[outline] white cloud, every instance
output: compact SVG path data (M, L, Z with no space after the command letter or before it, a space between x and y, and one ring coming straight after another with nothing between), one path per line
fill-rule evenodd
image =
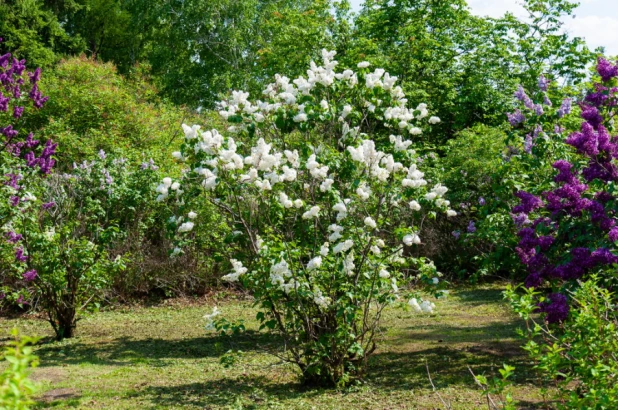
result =
M587 15L589 16L578 16L574 19L570 19L565 22L565 27L571 35L585 38L588 45L591 49L601 46L605 47L606 54L615 56L618 55L618 18L609 16Z
M468 3L473 13L477 15L493 17L495 18L503 16L507 11L511 12L518 17L522 17L526 15L525 10L518 0L469 0Z

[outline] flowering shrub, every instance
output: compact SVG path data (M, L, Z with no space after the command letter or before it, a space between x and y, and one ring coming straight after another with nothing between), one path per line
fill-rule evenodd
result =
M311 64L307 78L300 77L292 81L280 74L263 92L264 101L250 101L246 92L234 91L230 99L220 103L220 114L231 124L225 133L183 125L186 143L172 156L189 165L180 180L165 178L157 188L159 200L177 204L178 216L172 220L182 245L191 238L196 215L187 205L185 199L201 193L225 214L234 232L229 244L237 246L237 257L231 260L232 271L222 279L231 282L238 282L252 292L261 311L257 316L263 327L279 332L285 338L285 358L298 365L307 383L344 384L362 372L368 357L375 349L375 334L384 308L402 299L402 288L411 282L438 295L439 275L432 263L422 258L405 258L405 250L423 246L421 229L424 219L455 215L444 196L448 189L435 181L430 184L418 166L410 137L418 137L429 124L439 123L438 117L430 117L425 103L410 109L402 89L395 85L397 79L380 69L371 70L366 62L359 63L357 72L350 70L335 72L334 52L323 51L323 65ZM417 294L409 294L409 305L418 312L433 312L434 304ZM174 253L182 252L180 245Z
M8 53L0 57L0 133L1 137L0 148L0 249L14 253L14 264L2 263L0 270L3 281L11 275L15 264L21 264L27 260L22 247L16 244L23 237L11 230L14 221L33 209L23 206L34 198L32 191L40 181L42 176L49 174L55 163L53 157L57 146L49 139L44 146L30 133L24 137L21 129L23 113L31 106L35 109L40 109L48 99L42 95L38 87L41 75L40 69L27 73L25 60L18 60ZM19 304L25 300L20 294L16 299ZM35 274L28 269L28 279ZM0 300L4 299L5 293L0 291Z
M41 68L37 69L33 72L26 72L26 60L18 60L9 53L0 56L0 133L4 137L0 147L0 153L8 153L24 162L27 167L38 169L44 174L49 174L56 161L52 158L57 146L49 139L43 146L31 133L25 137L19 134L20 121L29 103L36 109L42 108L48 98L42 95L38 84L41 77ZM18 175L6 175L12 179L18 178ZM16 184L13 179L12 184Z
M552 189L545 191L539 197L523 190L516 193L521 202L513 208L514 218L521 228L518 234L520 240L516 251L522 263L526 265L529 274L525 281L526 286L538 288L548 283L552 285L553 291L539 307L550 323L566 320L569 310L568 299L564 291L577 286L577 280L584 278L590 273L604 272L605 286L611 286L613 282L612 265L618 262L618 258L610 251L618 238L615 216L614 184L618 179L618 170L613 160L618 156L618 141L609 134L613 127L613 111L616 104L615 88L611 86L612 79L618 76L618 69L603 59L599 59L597 70L603 82L595 84L595 89L587 95L581 104L582 130L571 133L565 140L566 144L572 146L577 154L571 162L563 159L554 162L552 166L557 171Z
M143 204L152 201L150 187L156 180L156 167L148 162L134 168L123 158L111 158L101 151L98 159L75 165L71 174L51 174L36 186L36 191L13 207L19 211L11 223L3 226L2 233L6 243L0 249L0 254L9 267L9 277L13 281L6 284L6 299L19 304L26 304L35 299L45 311L58 339L72 337L80 310L97 306L115 273L124 268L124 258L119 254L115 257L108 252L114 245L126 237L126 227L131 219L136 217Z

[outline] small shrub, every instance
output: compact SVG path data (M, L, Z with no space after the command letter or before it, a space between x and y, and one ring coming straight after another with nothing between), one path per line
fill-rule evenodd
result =
M30 346L38 339L20 336L16 328L12 332L13 339L0 355L0 359L8 363L7 367L0 375L0 409L15 410L27 410L34 403L31 398L33 394L37 391L37 385L32 381L28 377L33 369L38 365L38 358L33 355L33 348Z
M574 293L570 294L572 307L568 317L564 319L560 325L550 325L544 320L537 320L539 303L544 304L551 300L552 296L543 296L541 292L528 289L523 295L510 288L506 293L516 312L526 320L526 329L521 332L527 340L524 348L535 362L535 368L546 385L558 388L555 398L561 409L610 409L618 407L618 386L616 378L618 373L618 363L616 355L618 351L618 319L615 313L615 295L604 288L600 276L593 276L579 287Z

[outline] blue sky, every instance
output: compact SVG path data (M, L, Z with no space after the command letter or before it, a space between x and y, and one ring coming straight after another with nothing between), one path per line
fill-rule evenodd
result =
M580 5L575 12L575 18L565 19L565 28L571 35L585 38L589 46L593 49L599 46L605 47L607 55L618 55L618 0L580 0ZM474 14L496 17L501 16L508 10L518 16L524 16L520 0L467 0ZM358 10L363 0L350 0L354 10Z

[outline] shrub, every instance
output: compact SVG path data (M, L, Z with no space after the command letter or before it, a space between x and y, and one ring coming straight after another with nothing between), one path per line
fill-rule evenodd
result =
M558 327L549 325L545 322L536 320L539 303L554 302L555 296L543 296L541 292L530 289L522 295L511 289L506 293L514 308L526 321L526 329L521 333L527 340L524 348L536 363L535 368L548 386L557 386L555 399L559 404L558 408L571 409L609 409L618 407L618 389L616 381L618 370L616 355L618 348L618 322L615 312L615 295L606 290L600 277L594 275L573 293L568 293L573 303L569 317Z
M59 143L58 164L61 170L69 170L74 162L78 163L95 157L100 150L117 155L121 155L133 161L147 161L152 157L162 168L169 168L170 162L166 153L170 146L177 146L182 140L178 128L182 122L197 118L197 114L173 106L158 98L156 88L149 84L147 67L136 67L129 78L120 77L112 63L101 63L82 57L74 57L62 61L42 79L41 87L50 98L44 109L25 116L25 120L43 137L51 136Z
M500 242L499 238L485 238L478 240L470 235L481 217L482 206L495 202L496 193L495 189L502 181L498 181L500 169L503 165L503 154L505 150L506 133L500 128L479 125L459 132L455 138L448 141L445 148L445 155L436 162L433 166L446 185L450 187L449 198L453 203L453 207L458 210L459 216L446 224L439 225L431 224L435 232L432 243L437 244L438 249L434 258L440 269L451 272L464 279L475 277L479 270L489 272L488 258L493 257L497 259L504 255L497 255ZM494 235L501 235L497 229Z
M37 69L32 72L27 72L25 60L18 60L9 53L0 56L0 119L2 140L0 144L0 200L0 253L6 248L11 248L18 236L9 235L8 231L20 217L33 217L27 214L28 209L19 209L20 205L30 200L33 196L30 191L40 182L41 178L50 173L56 161L52 158L58 145L49 140L43 145L31 133L24 137L24 112L40 109L49 98L42 95L39 89L41 70ZM8 263L3 262L0 266L3 280L15 273L14 266L25 262L22 248L16 248L15 259ZM0 300L5 299L5 293L0 291ZM15 299L21 302L23 297Z
M20 336L16 328L12 332L13 339L0 355L0 359L8 362L8 366L0 375L0 409L23 410L27 410L34 402L30 399L37 389L37 385L31 381L28 377L32 369L38 365L38 358L33 355L31 344L35 343L38 339Z
M359 71L335 72L334 52L323 51L323 67L312 63L308 79L301 77L293 81L280 75L264 92L265 102L250 102L246 93L234 91L230 99L221 103L221 115L231 123L225 136L216 131L201 131L199 126L184 126L185 144L173 156L189 165L180 180L165 178L158 188L159 198L177 206L177 216L173 221L181 245L191 239L196 216L185 199L200 195L219 208L233 231L227 241L238 251L231 261L233 271L223 278L230 282L239 282L253 294L260 309L257 317L262 327L278 332L285 341L284 357L299 367L306 383L342 385L363 374L368 358L376 349L375 339L383 309L407 297L411 307L419 311L432 312L431 300L417 300L423 287L438 295L439 275L432 263L423 258L406 258L406 249L423 246L421 229L425 220L454 214L444 196L447 189L434 180L430 186L417 165L417 155L405 135L420 135L425 124L439 123L438 117L429 117L424 103L413 109L407 108L404 94L395 79L380 69L368 70L369 63L359 63ZM418 287L415 293L405 292L399 288L415 283Z
M108 157L103 151L97 160L83 162L69 174L53 174L30 188L36 188L14 206L19 215L14 218L10 226L5 226L3 234L7 240L1 250L4 261L11 266L12 277L24 286L18 286L22 291L7 293L7 298L15 303L23 304L36 299L40 307L45 310L58 339L73 337L78 313L82 310L97 306L106 291L110 286L115 273L125 268L124 254L112 252L132 229L138 228L148 210L144 205L152 201L151 188L158 176L152 164L146 163L142 166L131 166L125 159Z
M557 170L549 189L538 195L522 190L516 193L521 202L513 210L514 218L520 226L517 254L528 270L523 297L510 288L507 295L515 309L528 323L525 335L529 338L526 348L542 374L559 387L558 397L563 408L616 408L616 318L614 314L616 298L612 291L616 284L615 269L618 258L613 252L618 239L614 186L618 176L615 160L618 156L618 140L609 133L614 130L613 113L616 102L616 89L613 85L618 74L618 67L599 57L597 71L601 79L580 103L582 122L580 131L573 132L566 138L564 147L572 146L575 152L551 164ZM540 312L543 323L538 323L533 317Z

